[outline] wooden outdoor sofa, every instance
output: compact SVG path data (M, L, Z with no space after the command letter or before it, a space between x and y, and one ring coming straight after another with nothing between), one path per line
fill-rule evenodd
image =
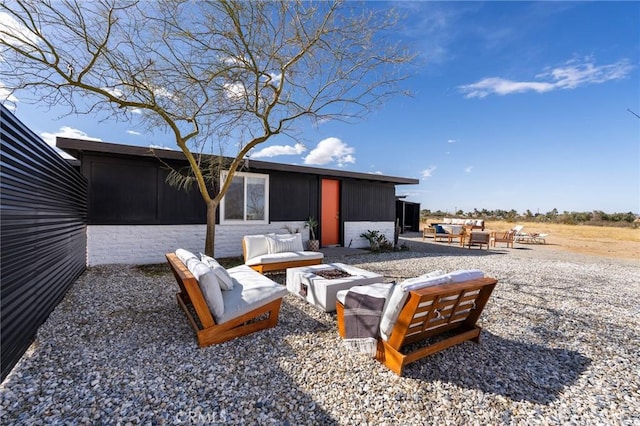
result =
M497 283L493 278L483 277L457 282L450 282L439 284L428 284L420 289L420 284L413 284L405 299L394 297L402 294L401 284L390 284L392 288L387 299L377 341L376 359L400 376L404 367L413 362L468 340L479 342L481 328L476 324ZM346 337L345 322L344 294L339 292L336 305L339 336ZM389 317L389 312L394 310L394 298L402 307L394 321L392 317L388 323L390 332L384 332L385 316ZM433 278L436 283L443 280L438 278Z
M261 275L244 265L238 266L227 270L234 281L233 290L221 291L222 302L228 310L216 320L209 305L202 292L198 281L183 262L178 257L175 253L167 253L166 257L180 289L176 296L179 305L186 315L196 334L197 340L200 347L217 344L267 328L276 327L282 299L287 292L286 288Z
M301 234L297 233L292 235L286 234L248 235L243 237L242 243L243 257L245 264L260 273L285 270L289 268L314 265L322 263L324 256L322 252L308 251L303 250Z

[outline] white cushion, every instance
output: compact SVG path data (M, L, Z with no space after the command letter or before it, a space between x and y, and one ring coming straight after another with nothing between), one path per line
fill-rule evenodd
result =
M233 281L231 277L224 267L223 267L213 258L204 254L201 254L201 260L214 272L222 290L226 290L227 291L233 289Z
M176 256L186 265L187 264L187 260L191 258L196 258L196 255L189 251L181 248L180 248L175 251Z
M188 259L186 266L194 276L198 282L201 291L209 308L217 322L224 315L224 303L221 290L220 285L216 276L212 270L208 266L195 257Z
M390 337L392 331L399 314L403 307L408 297L410 291L428 285L429 280L434 280L443 275L443 271L437 270L420 276L415 278L408 279L395 286L391 295L387 302L380 324L380 330L382 338L386 340Z
M467 281L482 278L486 275L480 270L475 269L473 270L461 270L455 271L447 275L450 277L450 281L455 283Z
M425 287L437 285L446 283L451 282L451 278L447 274L441 275L443 274L430 277L422 277L418 280L409 282L404 282L400 283L400 285L404 291L408 292L413 290L417 290Z
M240 265L227 270L234 281L233 289L230 291L221 292L224 300L224 315L215 319L219 324L230 320L236 318L268 303L281 298L288 293L284 286L280 285L245 265Z
M263 254L267 254L269 250L268 249L267 239L265 235L248 235L243 237L245 245L246 256L245 260L247 260ZM269 234L273 236L275 234Z
M385 307L388 300L392 292L394 287L394 283L372 283L374 284L367 285L355 286L348 289L338 291L336 295L337 300L344 305L346 296L346 294L350 291L360 294L365 294L373 297L385 299ZM383 310L384 313L384 307Z
M300 233L294 234L279 234L272 236L266 236L269 250L269 254L286 252L290 252L303 251L302 239Z
M275 263L292 261L318 259L323 259L324 255L320 252L304 251L300 251L296 252L288 252L278 253L259 255L256 257L249 259L244 263L247 265L254 265Z

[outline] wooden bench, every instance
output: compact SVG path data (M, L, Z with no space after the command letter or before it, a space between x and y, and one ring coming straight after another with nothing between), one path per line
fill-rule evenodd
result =
M273 327L277 325L282 298L274 300L247 313L222 323L217 324L201 292L198 282L180 259L173 253L167 253L166 257L180 289L176 295L178 303L186 315L196 335L200 347L220 343L264 329ZM192 309L195 315L192 314Z
M411 291L394 325L388 340L378 339L376 359L400 376L404 366L445 349L468 340L479 342L481 328L476 323L497 283L494 278L480 278L475 280L431 286ZM344 321L344 306L338 300L336 304L339 335L343 338L346 336ZM431 341L433 337L446 334L447 338ZM415 343L417 346L406 352L406 347Z

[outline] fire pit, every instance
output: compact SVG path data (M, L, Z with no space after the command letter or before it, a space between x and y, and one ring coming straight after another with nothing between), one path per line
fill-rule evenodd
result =
M286 275L286 287L289 292L304 299L309 303L328 313L336 310L336 292L359 285L366 285L385 281L382 275L352 266L340 263L331 263L295 268L288 268Z
M314 271L314 274L329 280L349 277L353 275L342 270L335 268L330 269L325 269Z

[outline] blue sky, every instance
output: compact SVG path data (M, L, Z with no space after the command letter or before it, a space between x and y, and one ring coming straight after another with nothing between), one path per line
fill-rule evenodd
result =
M418 53L418 70L403 84L414 96L393 98L381 108L355 124L328 122L316 128L300 128L300 145L288 138L275 138L258 147L251 156L262 160L420 179L419 185L397 186L397 193L432 210L514 209L520 212L577 211L640 212L640 120L627 109L640 115L640 2L404 2L392 4L408 14L396 36ZM170 137L163 134L144 134L131 123L100 122L94 117L61 117L61 112L37 108L17 98L13 103L17 117L49 143L58 135L142 146L154 145L175 146ZM368 3L370 7L387 7L387 3Z

